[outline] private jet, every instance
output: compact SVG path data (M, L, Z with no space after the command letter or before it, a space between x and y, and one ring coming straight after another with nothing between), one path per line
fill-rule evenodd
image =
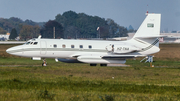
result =
M89 66L95 66L100 63L100 66L107 66L107 64L124 64L126 61L126 59L140 57L145 57L158 52L160 51L159 44L159 38L164 37L160 35L161 14L158 14L150 13L148 14L147 14L145 19L131 40L119 41L97 40L83 40L61 39L45 39L40 36L37 38L32 39L28 41L22 45L17 46L7 49L6 52L13 55L24 57L29 57L33 60L44 60L42 66L46 66L46 62L45 59L48 58L53 58L57 61L60 61L70 63L87 63L91 65Z

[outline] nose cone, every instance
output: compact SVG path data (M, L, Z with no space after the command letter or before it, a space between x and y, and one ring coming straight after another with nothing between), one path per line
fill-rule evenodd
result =
M18 55L16 56L22 55L23 47L21 46L14 46L16 47L8 48L6 51L6 52L13 55Z
M13 48L9 48L5 51L10 54L11 54L11 53L13 50Z
M10 49L9 47L6 51L8 54L10 50Z

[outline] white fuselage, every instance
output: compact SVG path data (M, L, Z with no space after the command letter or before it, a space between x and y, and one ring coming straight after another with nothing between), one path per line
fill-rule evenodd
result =
M33 39L28 41L24 44L19 46L13 47L7 50L7 52L13 55L21 56L26 57L30 57L35 59L46 58L58 58L75 59L78 57L82 56L87 57L86 60L87 60L86 62L84 57L82 61L82 58L77 58L82 62L91 63L91 62L92 61L88 62L90 60L94 61L92 63L111 63L113 62L102 62L102 59L98 62L99 58L100 58L103 56L125 56L123 59L124 61L126 58L126 56L134 56L135 57L146 56L146 55L155 53L160 50L159 49L159 48L154 46L150 48L154 48L154 51L151 49L150 53L147 49L147 51L140 51L144 48L151 45L152 44L146 45L149 43L142 43L134 40L124 41L107 41L87 40L78 40L50 39ZM115 60L113 59L114 62L113 63L119 63L117 59ZM114 45L114 49L112 51L112 45ZM88 61L87 59L87 58L91 58ZM132 44L133 42L134 44L134 45Z
M64 61L61 59L67 59L67 61L76 62L80 62L94 64L101 63L99 64L118 63L125 63L127 58L141 57L156 53L160 51L159 46L159 41L160 33L160 25L161 15L159 14L148 14L138 30L132 39L125 41L115 41L85 40L78 40L56 39L41 39L41 37L40 37L36 39L32 39L27 42L23 45L18 46L7 49L6 52L11 54L14 55L26 57L30 57L34 60L39 60L42 58L54 58Z

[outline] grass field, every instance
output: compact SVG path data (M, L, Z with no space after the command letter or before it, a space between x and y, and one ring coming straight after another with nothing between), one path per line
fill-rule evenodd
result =
M135 59L137 60L131 59L127 60L127 65L130 65L130 67L102 67L98 66L94 67L90 67L89 64L69 64L60 62L56 63L53 59L47 59L48 65L46 68L41 66L42 61L33 61L28 58L17 57L8 54L4 51L9 47L11 47L14 45L0 45L0 101L51 101L122 101L126 100L139 101L159 101L180 100L180 54L180 49L179 44L160 44L161 51L155 55L154 61L155 68L149 67L150 63L141 63L139 62L141 58Z

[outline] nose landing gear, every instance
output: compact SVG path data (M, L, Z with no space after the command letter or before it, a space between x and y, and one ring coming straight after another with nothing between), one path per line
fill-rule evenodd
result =
M43 59L42 67L43 66L47 66L47 64L46 59Z

